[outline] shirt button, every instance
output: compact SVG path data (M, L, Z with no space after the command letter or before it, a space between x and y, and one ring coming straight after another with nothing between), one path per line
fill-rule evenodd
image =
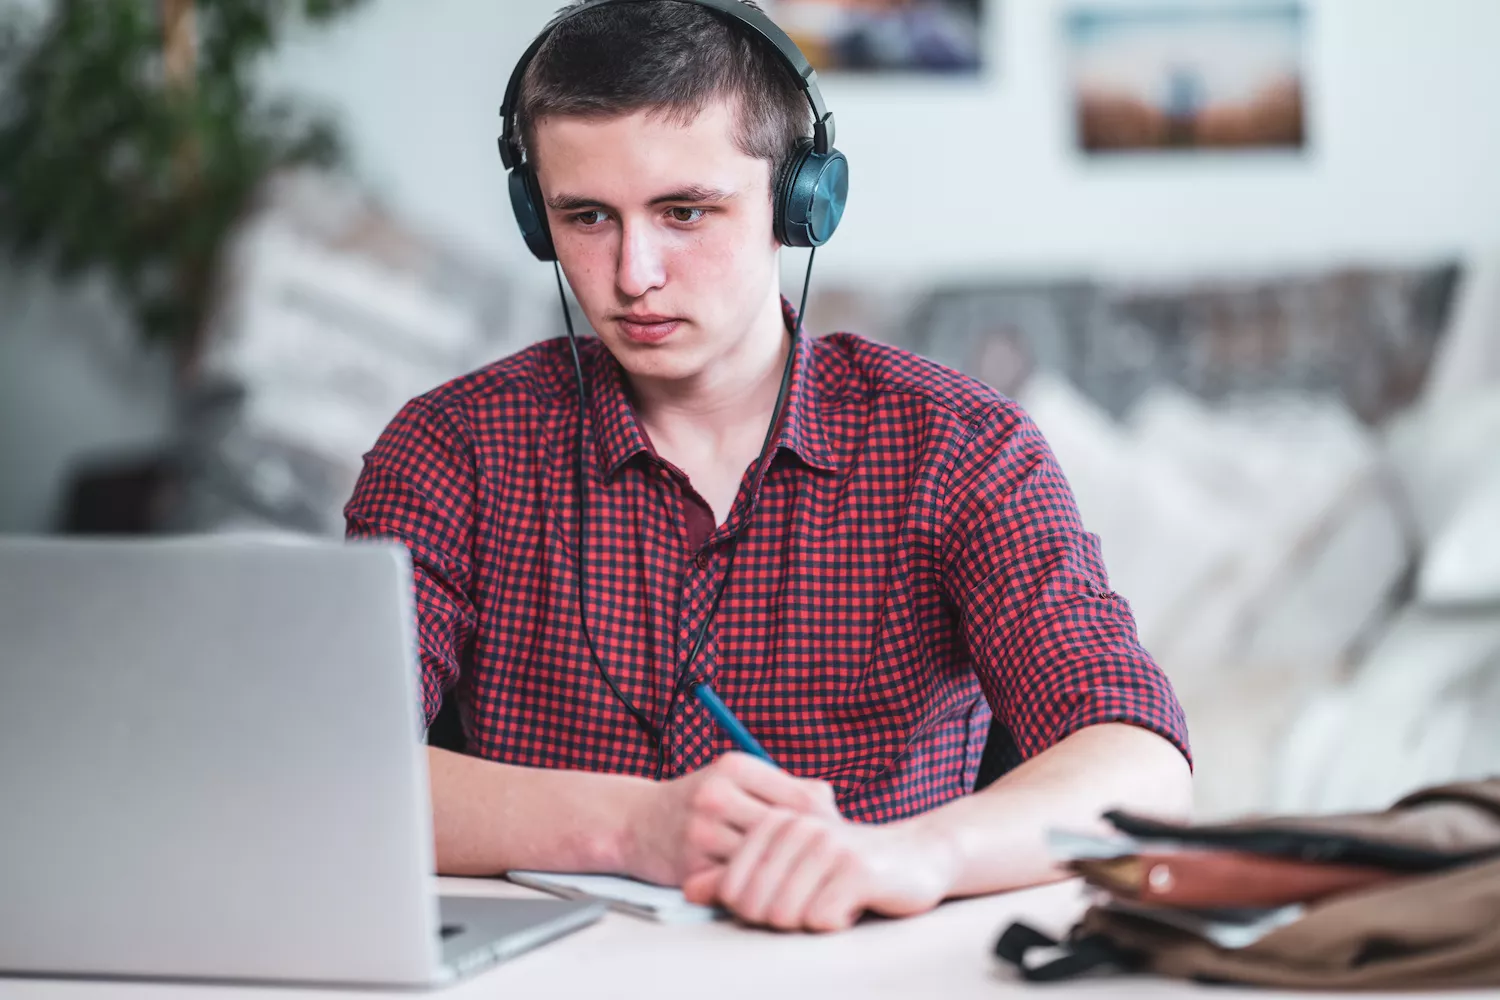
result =
M703 569L707 567L709 560L707 553L700 553L696 558L695 562L698 568Z

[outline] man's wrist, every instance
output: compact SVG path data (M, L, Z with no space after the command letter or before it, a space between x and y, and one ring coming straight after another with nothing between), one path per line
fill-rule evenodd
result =
M892 825L892 832L899 832L916 864L927 873L940 897L945 899L954 895L962 881L963 855L958 834L938 809Z
M598 857L594 859L596 869L638 877L646 867L643 858L649 848L644 834L661 789L661 783L634 777L619 777L606 810L607 833L597 843Z

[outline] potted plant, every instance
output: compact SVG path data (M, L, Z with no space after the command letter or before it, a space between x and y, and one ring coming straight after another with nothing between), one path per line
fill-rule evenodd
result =
M345 161L334 124L287 99L265 94L255 75L259 62L298 24L324 24L360 5L364 0L54 0L41 9L11 2L0 8L0 255L66 283L103 277L127 312L144 349L166 350L175 366L180 413L191 412L192 367L208 331L222 263L238 224L269 177L295 166L335 168ZM140 468L124 471L146 508L160 508L160 490L140 490ZM113 512L103 519L145 531L152 517ZM162 468L173 465L171 455L157 457Z

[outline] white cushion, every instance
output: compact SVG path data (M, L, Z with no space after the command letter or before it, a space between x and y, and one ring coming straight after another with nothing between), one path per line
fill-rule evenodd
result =
M1494 725L1479 712L1488 701L1475 697L1500 675L1500 615L1463 613L1408 607L1398 612L1355 676L1304 705L1278 753L1275 811L1333 811L1383 808L1399 796L1420 786L1452 780L1470 772L1479 757L1491 755L1496 748L1475 740Z
M1500 447L1489 461L1489 468L1474 486L1467 490L1455 513L1440 530L1421 566L1417 587L1417 600L1427 606L1500 605Z

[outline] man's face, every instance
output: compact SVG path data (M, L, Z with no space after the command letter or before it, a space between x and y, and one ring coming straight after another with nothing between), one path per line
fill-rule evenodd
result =
M715 101L685 126L642 112L611 118L552 117L539 121L535 130L537 172L558 259L592 327L627 371L636 376L674 381L696 379L733 364L750 333L765 326L768 310L778 318L777 243L772 235L769 163L741 152L733 142L734 115L727 103Z

